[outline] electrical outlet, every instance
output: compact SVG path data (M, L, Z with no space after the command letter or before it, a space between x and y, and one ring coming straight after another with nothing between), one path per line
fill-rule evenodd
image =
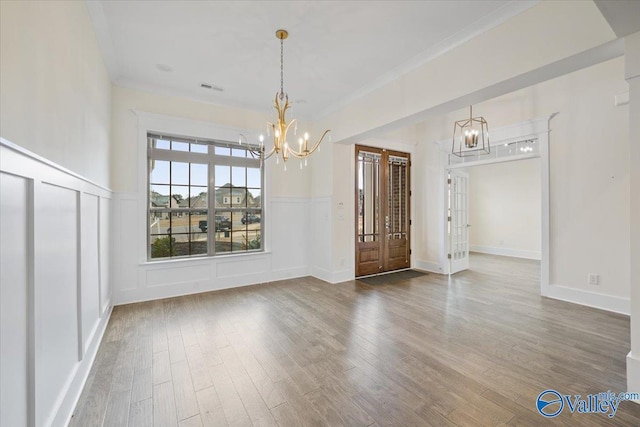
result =
M593 285L599 285L599 275L590 273L589 275L588 273L588 284Z

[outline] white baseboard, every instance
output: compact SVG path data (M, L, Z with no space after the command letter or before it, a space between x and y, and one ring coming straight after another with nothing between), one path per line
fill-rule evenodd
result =
M112 312L112 306L109 306L98 323L97 327L83 359L79 364L71 383L59 407L56 415L51 425L68 425L74 412L85 385L94 362Z
M347 270L340 270L332 272L331 279L329 282L333 284L354 280L355 276L354 271L350 269L345 269Z
M237 275L237 276L211 278L204 280L191 280L180 283L171 283L166 285L152 286L146 286L138 288L121 289L118 294L117 305L135 303L182 296L228 289L262 284L282 280L304 277L309 275L309 269L306 267L293 267L295 268L282 269Z
M438 274L444 274L442 267L437 263L431 262L430 261L416 260L415 264L415 268L421 270Z
M549 285L545 291L542 292L543 296L569 302L604 310L626 315L630 315L630 299L612 296L584 290L557 285Z
M332 273L330 270L323 268L315 266L314 265L311 269L311 276L324 281L327 282L331 283L332 277Z
M521 258L539 260L541 259L541 252L537 251L531 251L518 249L514 249L501 247L495 247L476 245L470 245L468 251L496 255Z
M625 391L640 393L640 358L635 357L631 352L629 352L626 359L627 363L627 390ZM640 400L634 400L634 402L640 404Z

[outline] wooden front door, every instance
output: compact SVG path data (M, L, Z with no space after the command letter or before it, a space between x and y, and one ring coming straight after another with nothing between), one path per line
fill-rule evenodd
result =
M356 208L356 276L368 275L410 267L410 154L383 149L361 146L356 146L356 186L355 190Z

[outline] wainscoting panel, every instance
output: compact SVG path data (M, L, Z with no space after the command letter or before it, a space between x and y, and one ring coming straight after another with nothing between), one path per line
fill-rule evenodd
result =
M149 287L162 286L168 286L196 281L205 281L210 279L210 268L205 265L199 265L195 266L183 266L179 267L171 266L165 266L162 268L146 271L146 282Z
M224 255L213 257L189 258L155 261L147 261L146 244L147 234L146 219L146 194L130 193L115 193L114 198L114 240L113 244L114 300L115 304L123 304L269 282L289 278L301 277L309 274L308 252L310 223L308 198L275 197L270 200L264 214L264 234L265 252Z
M30 193L31 181L25 178L0 172L0 255L0 379L0 426L25 426L30 424L29 415L32 411L29 393L31 375L29 363L30 339L29 340L30 319L29 315L31 276L29 269L30 239Z
M35 368L36 384L36 400L41 422L51 420L55 415L57 404L64 395L73 377L74 369L80 358L78 284L78 258L80 253L78 246L78 192L42 182L37 188L35 203L35 235L37 239L35 257L35 278L36 364Z
M111 307L111 275L112 267L111 263L112 233L111 218L112 200L107 197L100 197L99 218L99 263L100 278L99 282L100 294L100 314L101 318L105 312Z
M67 424L87 377L110 314L109 251L110 191L16 145L0 137L0 229L1 233L0 298L0 371L1 375L0 426L63 426Z
M80 294L81 302L80 306L82 310L82 354L86 351L89 342L101 313L100 302L100 270L99 247L99 224L95 219L99 217L99 196L84 193L81 199L81 265L82 269Z
M329 282L333 282L332 259L332 238L331 205L332 201L331 197L319 197L311 199L310 208L310 219L313 226L309 231L310 239L310 269L313 276Z
M308 261L310 224L309 209L309 198L273 198L271 204L271 211L267 213L271 216L271 250L273 254L272 268L275 272L296 269L307 269Z

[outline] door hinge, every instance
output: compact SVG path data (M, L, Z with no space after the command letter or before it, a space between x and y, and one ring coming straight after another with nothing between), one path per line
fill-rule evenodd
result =
M410 198L412 196L412 192L410 189L409 194Z
M450 259L452 258L450 253L449 255L448 253L447 258Z
M449 179L451 178L447 179L447 183L450 184L451 184L451 179Z
M409 252L410 256L412 254L412 250L410 248Z
M452 221L451 220L451 216L448 216L447 219L448 222Z
M412 220L409 220L409 224L411 227L412 223Z

